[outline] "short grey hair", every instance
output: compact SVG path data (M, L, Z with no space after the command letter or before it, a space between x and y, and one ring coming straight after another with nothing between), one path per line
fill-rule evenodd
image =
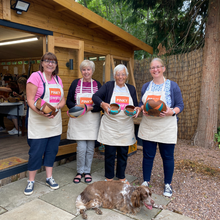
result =
M82 69L85 67L91 67L92 69L92 73L94 73L95 69L95 65L93 61L87 60L83 60L80 65L80 70L82 73Z
M115 75L117 72L125 69L125 70L127 77L129 73L128 72L127 68L124 64L121 64L117 65L114 69L114 78L115 76Z

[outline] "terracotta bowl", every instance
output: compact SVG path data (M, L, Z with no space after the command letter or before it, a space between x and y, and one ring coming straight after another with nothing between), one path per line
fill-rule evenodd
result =
M124 109L124 113L128 116L132 116L131 117L137 113L134 109L135 109L135 106L131 105L127 105Z
M121 110L120 105L119 105L116 103L112 103L111 105L110 103L109 113L113 115L115 115L119 113L120 113Z
M156 103L153 99L149 99L146 103L145 101L144 107L144 111L148 113L148 115L153 116L159 116L160 114L160 112L165 111L166 111L167 108L165 103L161 100L156 101Z

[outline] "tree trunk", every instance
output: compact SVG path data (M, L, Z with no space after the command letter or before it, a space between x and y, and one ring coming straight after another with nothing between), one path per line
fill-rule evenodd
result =
M220 63L220 0L210 0L208 14L209 14L208 19L206 25L206 30L204 52L203 69L201 87L201 93L199 114L197 131L194 140L194 144L198 146L209 148L215 146L214 135L217 131L218 114L219 92L219 85Z

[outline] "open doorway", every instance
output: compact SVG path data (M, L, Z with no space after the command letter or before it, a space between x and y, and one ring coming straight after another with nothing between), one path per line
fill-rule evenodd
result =
M39 65L40 59L43 53L43 40L44 36L40 34L33 33L22 30L6 27L0 25L0 43L10 42L16 40L37 38L37 40L35 41L21 43L17 43L5 45L0 45L0 86L6 86L12 82L16 82L19 77L24 77L28 78L32 72L39 70ZM4 116L3 120L5 125L6 131L0 133L0 160L5 159L11 157L17 157L28 160L28 152L29 148L27 144L27 138L26 129L24 128L22 135L11 135L8 133L14 126L13 121ZM9 96L9 94L4 92L0 92L0 95ZM0 105L0 114L2 110L7 107L1 106ZM21 118L20 125L20 129L24 125ZM3 101L8 101L6 100L0 100Z

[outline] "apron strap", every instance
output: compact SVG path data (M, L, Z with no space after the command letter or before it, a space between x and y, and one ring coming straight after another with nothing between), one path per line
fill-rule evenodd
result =
M41 74L40 74L38 70L37 74L38 73L42 81L43 85L43 93L40 98L43 99L44 95L45 95L45 91L46 87L45 83L42 78Z

